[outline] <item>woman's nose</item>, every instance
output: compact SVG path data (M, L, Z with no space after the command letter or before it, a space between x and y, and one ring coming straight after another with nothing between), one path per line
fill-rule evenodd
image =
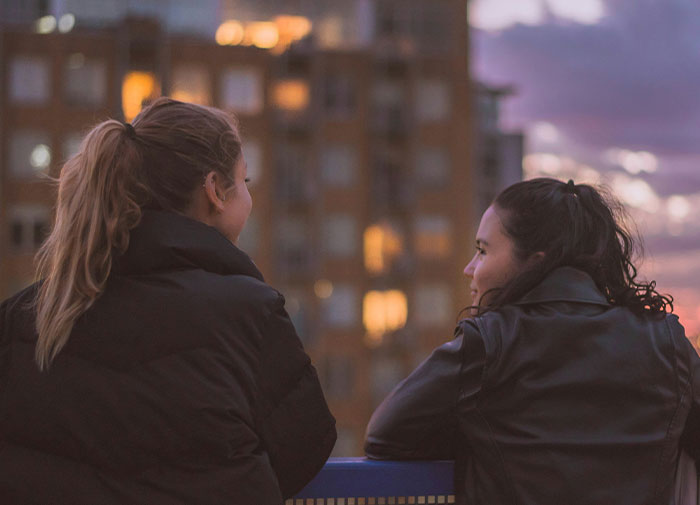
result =
M476 255L465 267L463 272L465 276L469 277L473 277L474 271L474 265L476 257Z

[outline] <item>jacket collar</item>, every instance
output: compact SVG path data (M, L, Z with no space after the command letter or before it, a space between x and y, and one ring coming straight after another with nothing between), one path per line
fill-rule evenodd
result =
M596 304L606 306L610 305L604 295L599 291L592 278L586 273L572 267L559 267L550 272L542 282L515 303L519 305L549 302L572 302Z
M196 220L171 212L155 210L144 210L139 224L131 231L128 249L125 253L114 258L113 271L118 274L145 274L165 270L200 269L223 275L241 274L263 280L262 275L248 255L234 245L216 229Z

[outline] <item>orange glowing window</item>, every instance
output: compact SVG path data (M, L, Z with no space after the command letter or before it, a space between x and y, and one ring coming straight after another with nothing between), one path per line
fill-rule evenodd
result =
M380 343L384 334L403 328L405 326L407 318L407 299L405 294L399 290L388 290L386 291L370 291L366 293L363 302L363 323L366 330L368 343Z
M387 223L383 223L378 225L374 225L367 228L364 233L364 261L366 270L373 274L380 274L385 272L391 267L391 263L403 252L403 242L401 237L395 229Z
M290 79L277 82L274 87L272 93L274 105L279 108L284 110L297 111L308 108L310 97L309 85L306 81L299 79Z
M126 121L132 121L141 110L145 101L151 100L160 95L160 86L154 74L150 72L136 71L130 71L124 78L122 85L122 107Z
M238 45L242 43L245 35L245 30L242 24L235 20L228 20L221 24L216 31L215 38L218 45Z

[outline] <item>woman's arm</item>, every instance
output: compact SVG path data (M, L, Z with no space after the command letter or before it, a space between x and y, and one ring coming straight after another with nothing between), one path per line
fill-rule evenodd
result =
M256 417L257 429L278 479L282 495L286 499L300 491L324 465L334 446L336 439L335 420L328 408L315 370L303 348L292 323L283 307L283 300L281 297L279 305L269 318L265 327L260 352L261 359L258 378L258 396L256 406Z
M453 459L458 445L458 434L457 401L465 395L476 395L480 390L485 354L482 340L474 326L464 321L458 328L455 339L439 347L407 378L396 387L375 411L367 428L365 450L368 457L376 459Z

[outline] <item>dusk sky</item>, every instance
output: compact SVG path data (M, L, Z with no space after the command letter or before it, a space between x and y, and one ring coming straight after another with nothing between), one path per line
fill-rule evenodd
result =
M470 21L472 28L472 65L476 78L490 85L513 85L516 94L504 100L501 125L504 129L525 131L527 137L526 176L546 175L608 185L627 206L646 242L646 260L642 268L642 277L658 280L658 290L676 297L676 310L690 335L700 334L700 129L700 2L695 0L471 0Z

